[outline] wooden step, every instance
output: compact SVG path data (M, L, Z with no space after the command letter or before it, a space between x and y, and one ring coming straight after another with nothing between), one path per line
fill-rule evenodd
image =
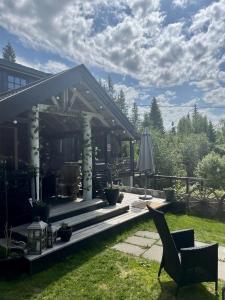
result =
M68 218L52 223L52 225L59 229L62 222L62 221L72 227L72 230L75 231L80 229L103 221L122 214L128 211L129 209L129 205L118 204L114 206L109 206L82 214ZM24 241L28 240L27 239L27 228L30 224L24 224L20 226L18 226L13 228L13 234L18 238Z
M108 232L112 232L116 229L121 228L121 226L127 227L131 222L135 221L144 217L150 216L147 210L132 211L130 210L123 214L106 220L101 222L81 229L77 231L73 232L72 236L69 242L64 243L58 240L53 248L45 250L41 255L27 255L26 258L29 263L29 270L31 274L40 271L58 261L62 260L66 256L72 254L80 248L84 246L86 242L90 242L93 237L99 236L104 234L104 233L108 235ZM165 209L169 204L165 202L158 205L157 209Z
M72 202L67 203L60 205L59 205L52 207L50 211L49 222L51 223L62 220L68 218L91 211L101 208L105 206L106 206L106 202L100 199L94 199L90 201Z

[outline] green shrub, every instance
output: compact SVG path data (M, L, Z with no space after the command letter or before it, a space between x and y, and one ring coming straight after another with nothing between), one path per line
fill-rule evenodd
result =
M196 174L197 176L205 178L207 180L206 182L207 186L209 186L213 188L223 189L225 186L225 156L219 156L221 155L214 153L216 152L211 152L203 158L201 162L198 163Z

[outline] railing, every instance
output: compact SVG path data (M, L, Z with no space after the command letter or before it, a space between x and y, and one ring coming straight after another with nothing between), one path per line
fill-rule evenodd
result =
M186 193L189 193L190 189L190 186L196 183L200 183L201 188L203 188L205 180L203 178L191 177L185 177L173 176L161 175L155 174L157 175L153 175L153 184L154 188L157 188L157 181L162 179L166 179L168 182L170 187L172 186L178 181L184 182L184 183L186 187Z

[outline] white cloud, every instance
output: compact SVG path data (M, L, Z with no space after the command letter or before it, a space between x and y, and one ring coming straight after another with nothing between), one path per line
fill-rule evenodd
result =
M75 0L56 1L50 0L46 1L24 0L13 1L9 0L0 0L0 25L20 39L25 46L56 54L73 62L85 64L102 68L108 71L130 76L139 81L140 85L136 90L127 87L128 98L130 99L136 95L142 100L149 97L149 90L142 93L143 88L168 88L188 83L196 89L203 93L203 99L208 103L224 103L223 93L224 89L222 85L225 80L225 73L220 67L225 61L224 49L225 41L225 0L216 1L194 13L188 21L184 19L168 24L166 22L166 12L162 11L160 0L116 0L111 2L104 0ZM67 68L64 64L52 61L48 61L44 66L36 62L29 63L35 67L46 71L57 72ZM185 7L191 4L197 3L197 0L172 0L174 6ZM172 95L161 94L160 101L171 101ZM172 116L174 112L169 112Z
M24 65L28 67L32 68L48 73L58 73L67 69L68 69L68 66L65 64L57 61L49 60L45 63L41 64L40 62L30 61L22 57L18 57L17 55L17 63Z

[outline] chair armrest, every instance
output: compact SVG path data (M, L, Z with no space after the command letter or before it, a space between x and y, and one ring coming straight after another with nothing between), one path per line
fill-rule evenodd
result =
M198 247L184 248L180 249L181 259L181 263L184 268L189 267L187 268L197 267L202 266L200 267L207 268L212 267L213 270L217 270L218 266L218 244L213 244L208 246Z
M194 230L192 229L187 229L183 230L175 231L171 232L172 237L176 246L176 247L179 252L181 248L185 248L194 247Z

